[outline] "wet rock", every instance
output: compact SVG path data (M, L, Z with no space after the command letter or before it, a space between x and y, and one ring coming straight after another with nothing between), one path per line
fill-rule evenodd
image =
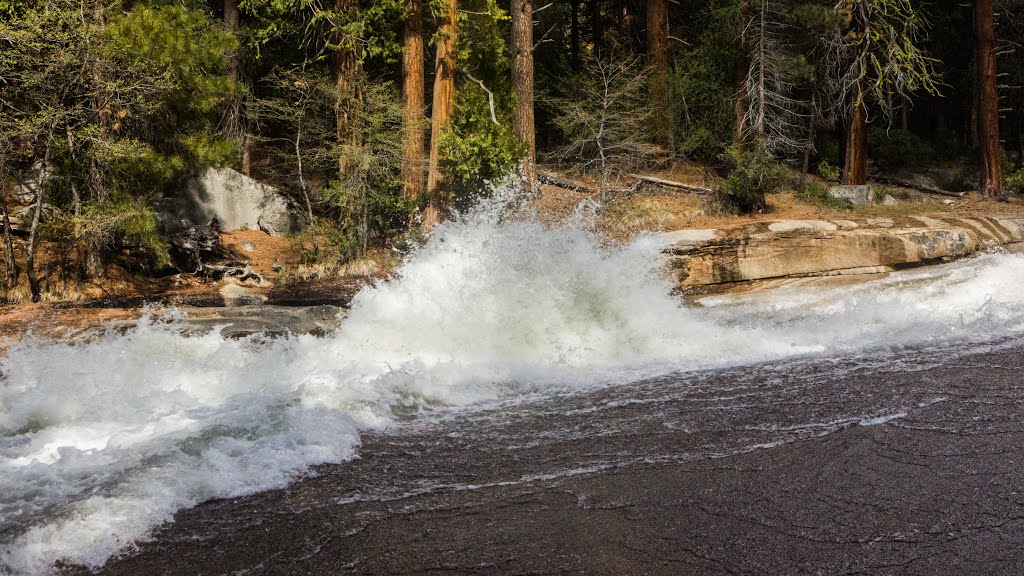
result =
M869 186L865 185L842 185L828 188L828 193L835 198L850 201L852 204L865 206L871 203L871 191Z
M238 172L227 168L206 170L189 182L186 188L175 195L162 199L158 204L158 216L166 230L173 232L195 226L208 225L213 219L217 221L221 229L226 231L243 229L262 230L272 235L286 235L300 230L302 220L283 194L274 187L261 183Z

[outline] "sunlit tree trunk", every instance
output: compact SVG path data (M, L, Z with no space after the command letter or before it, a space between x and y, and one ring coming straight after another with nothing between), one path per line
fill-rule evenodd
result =
M734 144L741 147L746 141L745 119L747 115L749 103L747 99L747 84L750 62L750 27L753 13L750 0L739 0L739 15L738 30L739 40L735 60L735 121Z
M650 98L653 111L653 138L656 144L667 148L670 144L669 96L668 73L669 66L668 55L668 0L649 0L647 10L647 28L648 52L651 68Z
M532 0L511 0L511 18L512 84L516 99L516 103L512 113L512 124L516 136L526 144L526 153L520 160L519 177L523 190L532 195L538 192L536 168L536 143L534 109L534 76L533 41Z
M1001 164L1001 150L999 132L999 114L994 33L994 20L992 0L975 0L976 55L977 59L976 70L976 88L978 95L978 129L981 152L981 191L986 197L1003 195L1003 182Z
M454 109L456 90L457 0L446 0L444 10L439 16L435 63L435 77L432 102L431 137L427 187L429 196L429 202L423 217L423 226L428 229L440 221L444 208L444 177L440 169L440 137L449 125Z
M424 100L425 96L424 61L424 44L422 24L422 0L408 0L408 15L405 23L403 43L404 47L402 64L403 76L403 157L402 162L403 192L406 197L417 198L423 193L424 167Z
M343 174L348 173L355 163L355 151L362 143L362 132L358 122L361 116L362 96L358 81L360 62L359 46L356 38L347 37L340 32L336 40L337 44L333 57L333 69L336 88L336 101L335 105L337 138L341 148L338 159L339 171ZM340 18L345 19L356 16L359 8L359 0L336 0L336 10Z
M848 129L846 135L845 154L842 178L842 183L848 185L862 185L867 183L867 128L863 97L859 97L853 106L851 111Z

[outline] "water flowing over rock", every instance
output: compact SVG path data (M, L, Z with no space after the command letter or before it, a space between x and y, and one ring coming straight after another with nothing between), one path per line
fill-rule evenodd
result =
M245 229L262 230L272 235L287 235L301 230L302 220L286 198L278 189L257 181L229 168L210 169L206 170L189 182L185 188L175 195L162 199L158 205L159 217L165 228L172 233L190 227L208 225L215 219L220 229L225 231Z

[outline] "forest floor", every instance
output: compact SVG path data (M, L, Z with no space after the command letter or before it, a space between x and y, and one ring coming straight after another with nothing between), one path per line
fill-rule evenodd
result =
M895 205L843 206L812 201L790 189L768 196L768 211L744 216L723 213L708 196L662 186L646 185L630 191L609 194L597 222L598 229L613 242L625 242L640 232L688 229L724 228L766 220L860 219L935 214L971 216L1024 213L1024 199L1015 197L1003 202L983 199L975 195L962 198L930 197L888 185L883 192L904 199ZM130 272L128 263L115 262L109 267L107 278L97 281L79 282L59 277L53 259L43 252L41 268L50 270L44 279L43 303L29 303L27 285L7 294L8 305L0 306L0 352L30 332L44 338L60 338L84 327L139 318L145 306L202 308L224 306L219 291L235 280L215 280L183 274L154 278ZM270 236L262 231L224 232L221 241L232 258L247 261L265 280L257 286L246 282L246 289L267 298L267 304L294 305L332 304L345 307L364 284L388 277L401 262L401 255L387 248L372 249L367 259L344 266L302 263L303 243L295 239ZM527 205L543 222L556 225L575 216L578 206L594 195L545 184L541 197ZM644 174L701 187L712 187L715 177L704 165L679 161L672 167ZM612 183L614 188L628 188L635 180ZM578 179L573 181L593 188L593 182Z

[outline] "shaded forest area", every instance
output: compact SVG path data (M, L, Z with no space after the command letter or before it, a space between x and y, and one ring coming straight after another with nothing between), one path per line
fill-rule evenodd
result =
M373 246L413 245L431 226L504 180L536 197L544 180L562 182L551 170L585 176L602 202L621 176L683 160L705 163L720 176L711 196L721 209L742 213L765 210L765 194L787 185L822 195L822 180L860 186L870 178L941 166L946 170L945 188L1001 198L1024 187L1024 2L1017 0L934 1L894 0L556 0L536 4L528 0L69 0L0 0L0 205L3 233L0 285L5 295L27 280L32 299L41 297L36 258L42 250L61 277L101 278L115 260L142 275L174 272L172 248L153 207L204 167L229 167L286 191L308 223L299 240L304 259L345 262L361 257Z

